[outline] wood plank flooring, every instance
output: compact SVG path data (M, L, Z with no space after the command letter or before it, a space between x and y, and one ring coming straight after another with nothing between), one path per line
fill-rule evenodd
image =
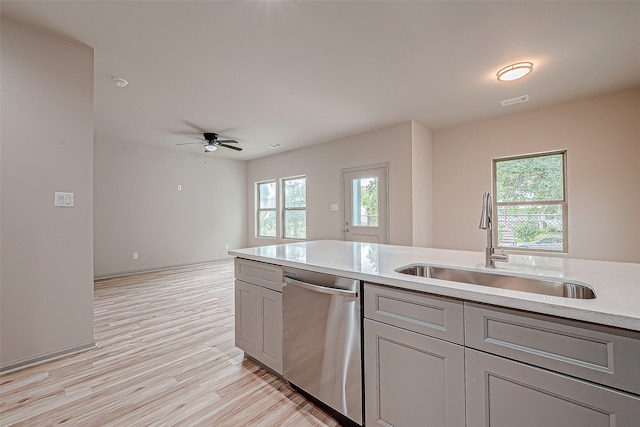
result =
M169 270L145 273L96 281L94 299L96 348L82 353L0 376L0 426L231 426L339 426L335 420L294 391L283 381L249 360L234 345L233 264L231 260Z

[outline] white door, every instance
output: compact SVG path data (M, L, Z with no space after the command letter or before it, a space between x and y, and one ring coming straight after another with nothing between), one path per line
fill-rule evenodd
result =
M352 169L343 171L343 204L344 208L343 219L343 240L373 243L388 243L388 232L387 177L387 166L379 166L366 169Z

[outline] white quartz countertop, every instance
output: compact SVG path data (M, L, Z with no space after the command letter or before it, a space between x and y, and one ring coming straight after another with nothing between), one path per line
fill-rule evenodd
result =
M640 264L522 255L510 255L508 263L496 263L497 267L493 272L567 279L588 284L598 296L594 299L571 299L428 278L398 273L394 270L407 265L421 263L484 271L484 252L475 252L326 240L321 240L232 250L227 253L237 257L368 281L395 287L529 311L640 331Z

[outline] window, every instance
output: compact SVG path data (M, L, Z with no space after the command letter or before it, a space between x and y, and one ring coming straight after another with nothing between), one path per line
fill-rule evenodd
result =
M302 239L306 239L306 178L304 177L282 179L283 205L283 238Z
M496 224L498 247L540 251L567 252L567 236L566 151L552 152L497 159L493 159L493 175L496 215L494 219Z
M257 213L257 235L261 237L276 237L276 181L259 182L256 189L258 210Z
M379 221L378 184L378 177L366 177L368 178L353 179L352 184L353 214L352 225L357 226L362 226L377 227Z

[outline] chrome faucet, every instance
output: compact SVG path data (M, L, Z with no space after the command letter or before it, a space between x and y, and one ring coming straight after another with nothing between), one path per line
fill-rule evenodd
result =
M479 229L487 229L487 243L485 251L485 268L495 268L495 261L508 262L508 255L504 253L502 254L496 254L493 246L492 217L492 203L491 194L487 192L483 196L482 209L479 227Z

